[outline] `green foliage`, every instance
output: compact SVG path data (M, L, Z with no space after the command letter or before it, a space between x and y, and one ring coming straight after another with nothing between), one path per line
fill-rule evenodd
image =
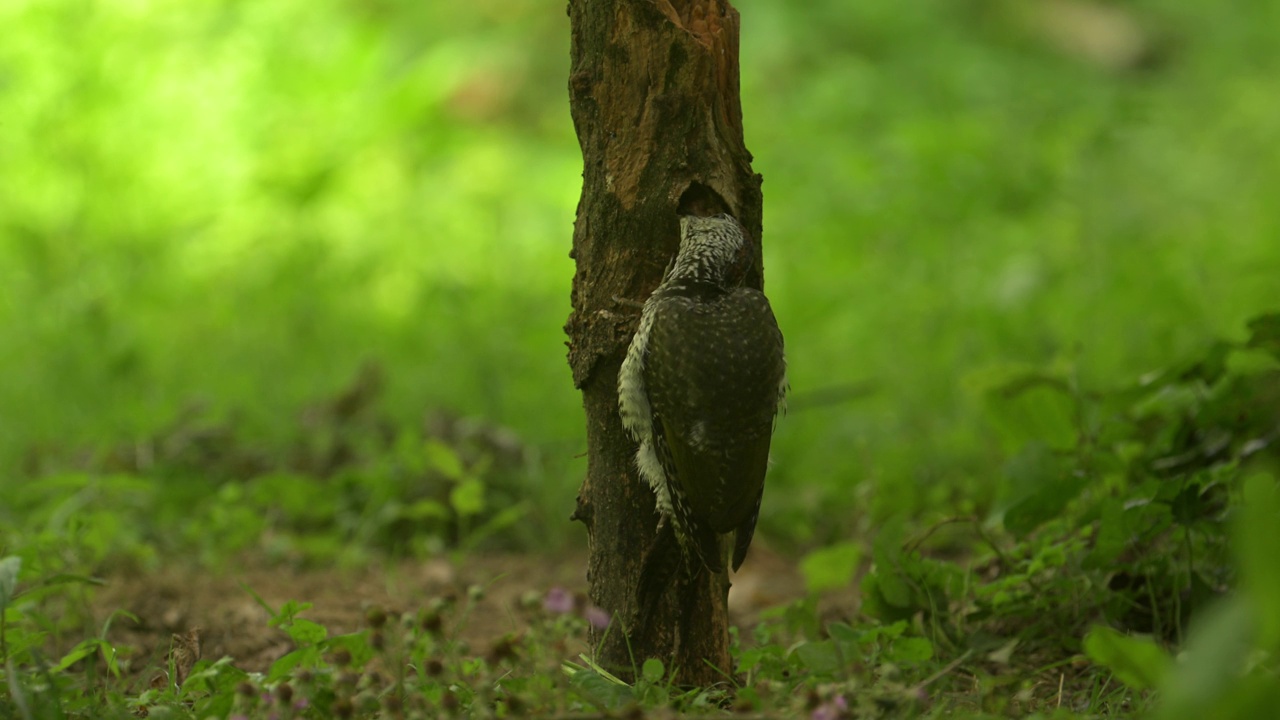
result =
M1081 653L1134 691L1160 691L1164 716L1185 718L1231 706L1232 717L1249 717L1274 695L1263 689L1280 679L1275 661L1277 602L1273 554L1280 515L1277 484L1269 471L1250 471L1280 465L1273 441L1280 422L1280 373L1274 361L1252 351L1265 345L1266 322L1252 322L1253 337L1245 343L1216 343L1203 358L1145 377L1138 384L1104 392L1083 389L1074 376L1034 373L1006 378L990 388L991 411L1022 433L1029 406L1021 397L1031 390L1051 389L1062 401L1037 400L1038 411L1073 420L1074 442L1064 442L1058 429L1051 444L1036 437L1050 425L1040 424L1011 443L1003 499L992 517L944 524L971 528L978 541L972 557L962 564L931 557L926 548L940 524L907 543L898 524L883 529L876 541L873 566L862 580L863 611L887 623L915 620L920 631L948 654L986 652L997 645L1036 657ZM1178 664L1171 661L1169 646L1186 647Z
M284 455L300 434L287 417L338 388L368 359L387 369L382 408L395 429L416 427L425 406L512 426L543 457L546 476L520 486L538 516L562 517L579 475L571 460L581 449L580 410L560 352L571 264L565 253L581 167L564 95L565 18L530 0L471 6L321 2L202 3L199 8L106 2L85 13L75 0L5 3L0 20L16 38L0 49L0 153L7 169L0 187L0 374L0 416L23 418L0 438L0 465L59 471L58 457L146 443L194 402L270 455ZM1273 19L1261 5L1234 12L1194 3L1123 8L1152 38L1149 70L1113 73L1061 56L1010 3L929 3L895 14L830 2L793 4L761 0L744 9L742 90L749 144L769 185L766 248L770 292L787 336L795 403L779 432L762 530L801 546L838 541L848 518L927 513L957 501L985 513L998 490L985 471L1000 458L983 417L985 398L962 381L1013 364L1040 369L1071 361L1082 380L1094 388L1197 351L1210 336L1239 335L1242 321L1273 302L1273 278L1280 269L1271 199L1280 177L1272 142L1280 121L1269 109L1276 50L1258 30ZM1040 440L1050 447L1071 433L1062 413L1028 411ZM1029 406L1062 399L1044 388L1022 396ZM562 541L568 530L537 534Z
M844 542L816 550L808 554L800 563L800 569L805 579L806 588L810 594L848 586L854 578L861 552L857 544L850 542Z
M540 616L501 652L477 656L418 616L339 635L308 617L305 601L268 610L296 647L260 677L237 668L235 659L153 663L166 683L133 682L89 600L101 574L146 572L178 559L219 573L243 560L319 567L498 548L557 550L579 534L564 520L581 474L581 413L560 352L572 265L566 254L581 165L564 101L564 16L530 0L482 3L219 1L197 4L19 0L0 5L0 252L0 707L24 717L268 717L293 698L313 717L403 709L501 716L659 708L705 713L726 704L787 716L1142 714L1250 718L1276 706L1280 619L1276 430L1280 425L1280 317L1274 310L1279 244L1275 8L1204 3L1108 3L1150 35L1142 67L1098 67L1056 49L1028 3L743 3L742 91L749 145L767 182L767 286L788 340L793 411L779 425L760 534L798 555L808 599L770 611L734 643L741 687L683 690L659 661L639 658L635 684L551 649L584 631L580 616ZM860 611L834 617L822 598L857 587Z
M1130 637L1108 627L1099 626L1091 630L1084 638L1083 649L1091 660L1109 669L1120 681L1137 690L1154 689L1169 672L1171 661L1165 652L1151 639Z

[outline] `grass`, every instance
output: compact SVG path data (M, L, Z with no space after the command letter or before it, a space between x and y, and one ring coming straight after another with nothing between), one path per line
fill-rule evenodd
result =
M86 610L101 577L186 563L220 574L247 557L279 565L359 567L393 558L465 557L484 550L559 553L582 541L565 519L581 474L582 422L561 349L572 264L566 256L581 167L564 96L566 20L527 0L436 7L413 3L85 3L6 2L0 63L0 473L0 586L4 639L0 708L17 716L133 714L269 716L285 682L316 716L423 702L469 714L512 713L508 695L533 714L620 712L630 704L701 712L729 701L728 689L685 692L651 666L629 687L554 649L586 620L528 607L528 633L498 660L455 647L401 617L338 641L274 607L277 626L310 628L296 643L306 662L257 675L215 658L192 665L190 684L174 682L166 659L117 658L110 629ZM738 633L736 701L763 715L1133 715L1242 717L1272 698L1277 645L1274 558L1274 330L1247 321L1276 308L1280 112L1274 100L1276 10L1258 3L1131 2L1114 6L1145 33L1143 63L1113 68L1060 50L1017 5L999 2L805 5L743 0L743 94L748 143L765 178L767 287L786 335L795 397L777 436L761 535L801 561L809 597ZM829 618L820 598L857 584L860 613ZM167 683L146 689L136 679L164 670Z

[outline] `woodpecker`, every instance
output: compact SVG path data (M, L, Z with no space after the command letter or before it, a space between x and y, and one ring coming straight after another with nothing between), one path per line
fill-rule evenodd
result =
M655 494L661 533L672 529L686 563L695 557L711 572L723 572L726 552L720 538L735 532L731 566L736 572L745 556L757 522L775 417L784 407L787 385L783 338L767 298L761 291L743 285L752 258L740 224L730 215L680 217L680 250L646 303L618 377L619 409L623 426L639 446L635 457L639 472Z

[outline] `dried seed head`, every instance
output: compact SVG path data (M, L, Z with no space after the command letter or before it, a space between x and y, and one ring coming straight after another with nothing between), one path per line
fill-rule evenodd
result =
M433 636L438 636L442 632L443 626L443 622L439 613L434 610L427 609L420 617L419 624L422 630Z
M387 621L387 613L379 607L374 606L369 608L366 612L366 622L370 628L377 630L383 627Z

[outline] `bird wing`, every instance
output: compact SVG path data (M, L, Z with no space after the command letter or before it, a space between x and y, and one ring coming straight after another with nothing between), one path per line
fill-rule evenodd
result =
M773 419L778 407L778 388L785 374L781 334L767 300L758 290L742 288L710 297L702 295L675 295L657 305L644 374L655 416L661 419L666 449L672 468L668 476L684 497L693 514L718 534L744 529L757 512L767 466Z

